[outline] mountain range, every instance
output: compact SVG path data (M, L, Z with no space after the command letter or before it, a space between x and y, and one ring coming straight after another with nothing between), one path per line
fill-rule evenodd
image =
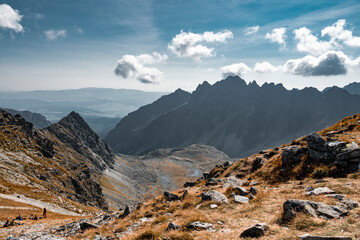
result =
M162 97L153 103L140 108L124 117L108 135L105 139L111 146L114 152L126 154L144 154L159 148L183 147L193 144L204 144L213 146L232 157L242 157L250 155L260 150L279 145L308 133L327 127L344 117L360 112L360 96L350 94L345 90L337 87L333 87L324 92L311 88L287 90L280 84L266 83L260 86L254 81L248 84L241 78L231 76L212 85L206 82L200 84L194 92L190 93L178 90L171 94Z

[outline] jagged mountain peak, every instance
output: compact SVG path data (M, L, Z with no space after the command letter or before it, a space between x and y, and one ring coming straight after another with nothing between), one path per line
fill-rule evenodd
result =
M111 149L106 142L100 139L98 135L94 132L80 115L73 111L71 113L62 119L57 123L53 124L46 129L50 132L63 142L68 144L78 153L83 155L89 159L93 164L102 170L108 167L111 168L114 162L114 156Z

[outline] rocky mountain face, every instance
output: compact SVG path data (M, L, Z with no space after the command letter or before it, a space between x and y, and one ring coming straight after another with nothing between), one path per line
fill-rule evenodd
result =
M58 122L45 129L52 134L62 142L66 144L73 149L78 153L87 159L89 159L95 166L101 170L105 170L108 166L111 168L114 163L114 159L115 157L107 143L100 139L98 135L93 131L80 115L75 112L71 112L68 116L63 118Z
M13 115L17 115L18 114L22 116L25 120L32 123L35 128L40 129L45 128L51 125L52 123L46 119L46 117L38 113L33 113L29 111L19 111L12 109L3 109L7 112Z
M101 172L96 166L83 155L82 149L72 148L68 143L64 143L48 130L42 130L34 129L32 123L26 121L19 115L14 116L5 111L0 110L0 175L1 179L0 188L1 193L9 195L20 194L33 199L40 199L55 203L63 208L80 213L84 211L95 210L92 206L106 210L108 206L99 183L99 179ZM66 131L63 125L62 131ZM54 134L55 128L51 128Z
M286 90L281 84L275 85L266 83L260 87L255 81L248 84L238 77L229 77L212 85L206 82L202 84L191 94L181 93L184 97L165 108L157 107L162 100L168 102L174 95L179 94L180 90L134 112L123 118L114 130L110 132L106 139L116 152L126 154L144 154L159 148L180 147L196 144L204 144L213 146L232 157L248 156L262 149L276 146L308 133L329 126L345 116L360 112L360 96L352 95L340 88L334 87L323 93L313 88L306 88L302 90Z
M109 133L105 139L112 147L115 152L124 153L131 153L129 152L125 152L121 149L126 148L125 143L131 136L139 134L151 124L152 122L168 112L181 106L186 103L191 98L191 94L180 89L177 89L174 93L160 97L157 101L139 108L138 110L130 113L120 121L120 123L111 131ZM139 148L138 153L143 152ZM151 149L155 150L156 148Z

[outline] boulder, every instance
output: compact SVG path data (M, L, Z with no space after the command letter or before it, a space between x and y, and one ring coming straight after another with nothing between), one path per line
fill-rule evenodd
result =
M357 149L350 150L337 155L336 158L336 160L340 161L344 161L349 160L353 158L360 158L360 148L355 148Z
M235 194L234 200L235 202L240 203L249 203L249 198L247 197L236 195Z
M350 210L358 207L359 205L358 203L350 199L345 199L341 200L341 203L345 205L346 205L347 209L351 209Z
M215 204L210 204L210 208L213 209L217 208L219 206Z
M172 222L170 222L167 227L166 230L166 231L177 230L181 228L180 226Z
M249 194L249 190L248 192L245 188L241 187L236 187L235 189L234 187L234 192L238 195L245 196Z
M289 146L285 148L282 153L282 166L284 167L288 167L296 165L299 163L303 154L302 148L298 146Z
M126 206L126 207L122 215L119 216L119 218L124 218L128 216L129 214L130 216L130 210L129 206Z
M211 229L213 226L213 224L204 222L196 221L194 222L193 222L187 225L187 228L191 230L211 230Z
M341 152L342 150L342 149L346 148L346 143L344 142L335 141L331 141L326 144L328 150L334 154L337 154Z
M249 189L249 193L253 194L251 195L256 195L257 194L257 190L256 187L252 187Z
M326 142L318 133L314 132L309 135L305 137L305 140L308 144L309 148L311 148L322 152L326 152L327 151Z
M305 234L298 237L302 240L352 240L352 238L350 237L344 237L328 236L312 236L309 234Z
M265 223L259 223L247 229L241 233L240 238L258 238L264 235L265 233L269 228Z
M212 190L205 193L202 193L202 201L212 201L222 203L228 204L228 200L226 196L223 194L217 191Z
M185 190L182 195L181 198L181 200L184 200L188 194L188 190Z
M227 182L230 186L235 188L236 187L240 187L246 182L245 180L241 180L235 177L235 176L231 176L226 179L226 184Z
M251 172L253 172L257 170L263 166L265 162L265 159L258 157L256 157L252 164Z
M183 185L186 189L188 187L192 187L196 186L196 182L187 182Z
M335 199L339 201L341 201L344 197L344 195L338 194L326 194L325 197L330 197Z
M83 222L81 223L80 224L80 229L83 231L90 229L95 229L99 227L93 224L91 224L87 222Z
M284 216L287 219L291 219L295 217L296 213L303 212L308 214L314 217L318 216L319 217L323 217L329 219L335 218L339 218L348 214L348 210L340 206L328 205L322 203L303 200L289 199L291 200L288 200L283 204Z
M328 194L333 194L336 192L327 187L319 187L321 188L317 188L311 191L304 193L307 195L311 196L315 195Z
M256 181L251 181L249 185L250 186L255 186L260 184Z
M180 200L180 197L178 195L165 191L164 194L165 199L168 201L173 201Z

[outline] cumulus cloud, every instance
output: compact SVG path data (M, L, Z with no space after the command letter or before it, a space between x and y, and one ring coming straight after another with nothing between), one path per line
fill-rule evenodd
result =
M245 28L244 33L246 35L251 35L256 33L257 31L258 33L259 27L260 26L252 26L254 27L249 27Z
M242 76L247 73L250 72L251 72L251 68L250 68L244 63L236 63L238 64L233 64L225 66L220 68L221 74L222 72L222 77L225 78L229 76Z
M214 49L202 44L207 43L214 43L216 42L225 43L227 39L233 38L233 35L231 31L225 30L217 33L211 32L204 32L203 34L199 34L190 32L184 32L182 31L174 37L168 45L168 49L179 57L184 59L185 57L190 58L194 60L200 61L201 58L210 57L215 55Z
M148 54L142 54L137 56L131 55L125 55L118 61L114 71L116 75L121 77L125 79L131 78L135 78L139 81L143 83L158 83L161 79L163 74L159 69L152 67L146 67L143 65L149 65L164 62L168 59L167 55L162 55L154 51L152 55Z
M317 57L309 55L299 59L293 59L289 60L284 64L283 69L286 72L297 75L308 76L321 76L342 75L347 74L347 66L354 67L358 67L360 62L360 58L353 60L351 59L341 51L329 51Z
M10 6L6 4L1 4L0 7L0 27L5 28L7 28L15 31L16 32L24 32L23 27L20 23L21 19L22 19L22 15L20 15L18 10L15 10Z
M284 48L286 47L286 41L285 43L286 33L286 28L274 28L271 33L267 33L265 37L265 38L270 40L272 42L278 43L280 45Z
M346 20L344 19L340 19L335 23L331 26L329 26L325 28L321 31L321 35L323 36L327 35L331 37L331 42L333 42L336 40L342 41L345 45L352 47L360 47L360 37L353 36L352 31L348 30L345 30L344 28L346 24Z
M330 42L324 41L319 40L316 36L312 34L310 30L305 27L301 27L303 28L295 29L294 32L295 36L294 38L299 41L297 45L297 50L301 52L306 52L310 53L314 55L319 55L323 53L332 49L334 45Z
M254 69L255 72L260 73L269 73L277 71L281 69L281 65L280 67L276 67L271 64L270 63L265 61L265 62L260 63L256 63Z
M58 38L59 37L66 37L66 30L55 30L51 29L47 31L44 31L45 37L49 40L54 40Z

